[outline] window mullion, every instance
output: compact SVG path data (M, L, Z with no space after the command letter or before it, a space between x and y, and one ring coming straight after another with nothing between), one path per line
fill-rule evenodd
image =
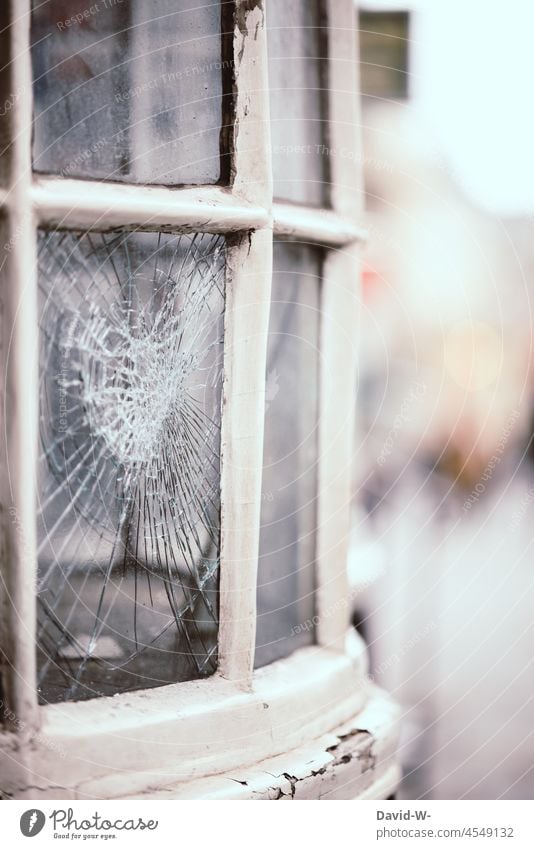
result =
M346 567L350 520L351 476L354 430L354 395L356 380L356 343L358 331L359 247L356 242L339 250L331 250L327 253L323 269L319 447L319 488L317 554L317 637L319 644L340 650L344 649L349 616L348 587ZM362 201L360 156L356 30L356 11L352 0L326 0L328 23L328 58L327 72L329 95L328 105L331 191L330 195L334 213L352 222L355 229L359 229Z
M2 268L2 335L3 385L2 414L4 418L2 433L2 545L0 593L3 597L0 631L3 712L2 717L7 728L26 733L37 723L37 702L35 669L36 575L36 545L35 494L38 415L36 237L31 202L31 151L32 75L29 40L30 22L30 0L12 0L5 4L2 16L2 38L9 40L3 77L7 84L12 106L3 116L1 169L6 189L6 206L2 222L4 253Z
M357 11L353 0L325 0L328 19L327 38L328 131L329 164L331 184L331 206L336 213L352 220L356 224L361 222L363 210L362 180L362 150L360 132L361 128L359 104L359 77L357 47Z
M267 44L265 21L267 0L252 4L246 0L236 0L233 45L233 62L235 86L235 121L233 129L233 149L232 176L234 193L248 201L270 209L272 205L272 171L270 141L270 119L268 85Z
M221 548L219 670L221 675L245 688L251 685L256 633L256 593L261 497L266 361L272 266L272 225L270 220L265 228L241 236L228 249L227 272L221 464ZM233 45L233 62L236 93L232 173L234 194L270 212L272 204L272 183L267 72L267 55L264 4L260 3L251 8L247 0L236 0Z
M354 395L356 383L356 362L358 335L358 247L328 251L323 268L320 398L319 443L319 492L317 546L317 612L318 616L317 637L319 644L340 650L344 649L349 613L347 570L347 555L350 525L351 479L354 432Z

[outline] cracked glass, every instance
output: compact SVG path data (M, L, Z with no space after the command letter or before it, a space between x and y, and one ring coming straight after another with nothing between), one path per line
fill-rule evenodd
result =
M92 3L82 0L34 0L32 16L32 55L34 79L34 134L33 147L34 171L70 177L169 185L211 183L223 180L220 143L223 110L229 109L226 83L228 60L223 61L221 30L221 3L190 0L102 0Z
M270 319L267 356L265 422L257 602L257 630L255 662L257 668L290 654L297 649L314 642L315 621L314 612L318 442L318 407L321 255L318 250L304 245L279 243L275 245Z
M221 408L225 252L223 236L126 233L90 234L39 231L40 354L40 447L38 493L38 687L41 702L88 698L208 676L215 671L217 658L220 488L219 459Z

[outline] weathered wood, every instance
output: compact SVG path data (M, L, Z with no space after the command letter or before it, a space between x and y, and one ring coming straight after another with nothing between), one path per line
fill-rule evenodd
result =
M1 452L2 456L0 580L1 606L0 632L2 695L0 722L16 733L27 736L38 722L35 664L36 580L36 537L35 492L38 416L37 365L37 302L35 230L30 200L31 166L32 77L29 42L30 2L13 0L5 5L4 14L11 17L9 54L4 70L15 98L13 108L3 116L2 136L8 145L3 149L1 170L5 177L9 208L5 211L1 229L2 258L0 287L1 309L2 411Z
M211 186L192 188L151 187L47 177L40 177L33 180L32 197L39 223L57 227L107 230L115 228L165 230L214 233L225 232L236 232L264 227L269 223L269 216L264 207L252 204L232 194L230 190Z
M294 239L311 243L326 247L341 247L349 245L354 242L366 242L366 230L357 224L354 219L329 210L304 207L288 203L276 202L273 208L274 232L279 238Z
M221 458L221 539L219 668L221 675L245 688L250 687L254 660L256 625L256 594L263 450L266 355L270 302L272 254L272 232L260 231L243 238L227 252L227 265Z

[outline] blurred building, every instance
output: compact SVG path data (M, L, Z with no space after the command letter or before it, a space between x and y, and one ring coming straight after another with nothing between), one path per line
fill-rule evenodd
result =
M529 64L520 48L525 36L496 6L481 16L481 5L368 2L359 15L368 244L365 262L361 326L360 437L357 441L355 527L350 573L362 589L357 619L370 642L373 674L399 698L405 708L404 783L401 793L407 797L528 798L534 788L528 707L534 691L525 670L530 658L531 609L534 596L529 553L530 470L524 456L530 439L532 399L532 335L533 253L529 212L534 200L522 149L509 130L533 136L521 93ZM493 85L497 71L503 78L493 90L493 105L503 107L506 85L508 128L500 126L481 80ZM514 42L505 38L509 26L517 34ZM476 37L483 19L485 40ZM524 4L512 4L528 18Z

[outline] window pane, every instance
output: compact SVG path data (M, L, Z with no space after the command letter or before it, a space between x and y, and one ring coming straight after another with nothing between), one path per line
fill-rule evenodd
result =
M219 444L222 368L224 245L221 236L174 236L152 233L79 234L41 232L39 258L41 313L40 346L40 446L38 524L39 585L38 590L38 644L39 690L41 701L86 698L210 675L216 668L219 542Z
M219 142L222 106L221 6L219 1L198 4L192 0L102 0L91 5L84 0L34 0L32 29L35 109L33 156L35 170L70 176L159 184L214 183L221 177Z
M408 94L408 70L409 16L407 12L376 12L362 11L359 16L360 36L360 65L361 91L364 96L381 99L406 98Z
M261 666L288 655L297 648L314 642L314 570L316 518L320 296L320 256L317 251L304 246L280 244L275 247L266 387L265 433L259 568L256 666Z
M325 98L322 76L322 59L325 55L322 35L319 0L294 0L290 3L280 0L269 0L267 15L272 150L274 177L274 193L277 198L319 205L326 203L325 185L327 157L321 148L325 139L323 102Z

